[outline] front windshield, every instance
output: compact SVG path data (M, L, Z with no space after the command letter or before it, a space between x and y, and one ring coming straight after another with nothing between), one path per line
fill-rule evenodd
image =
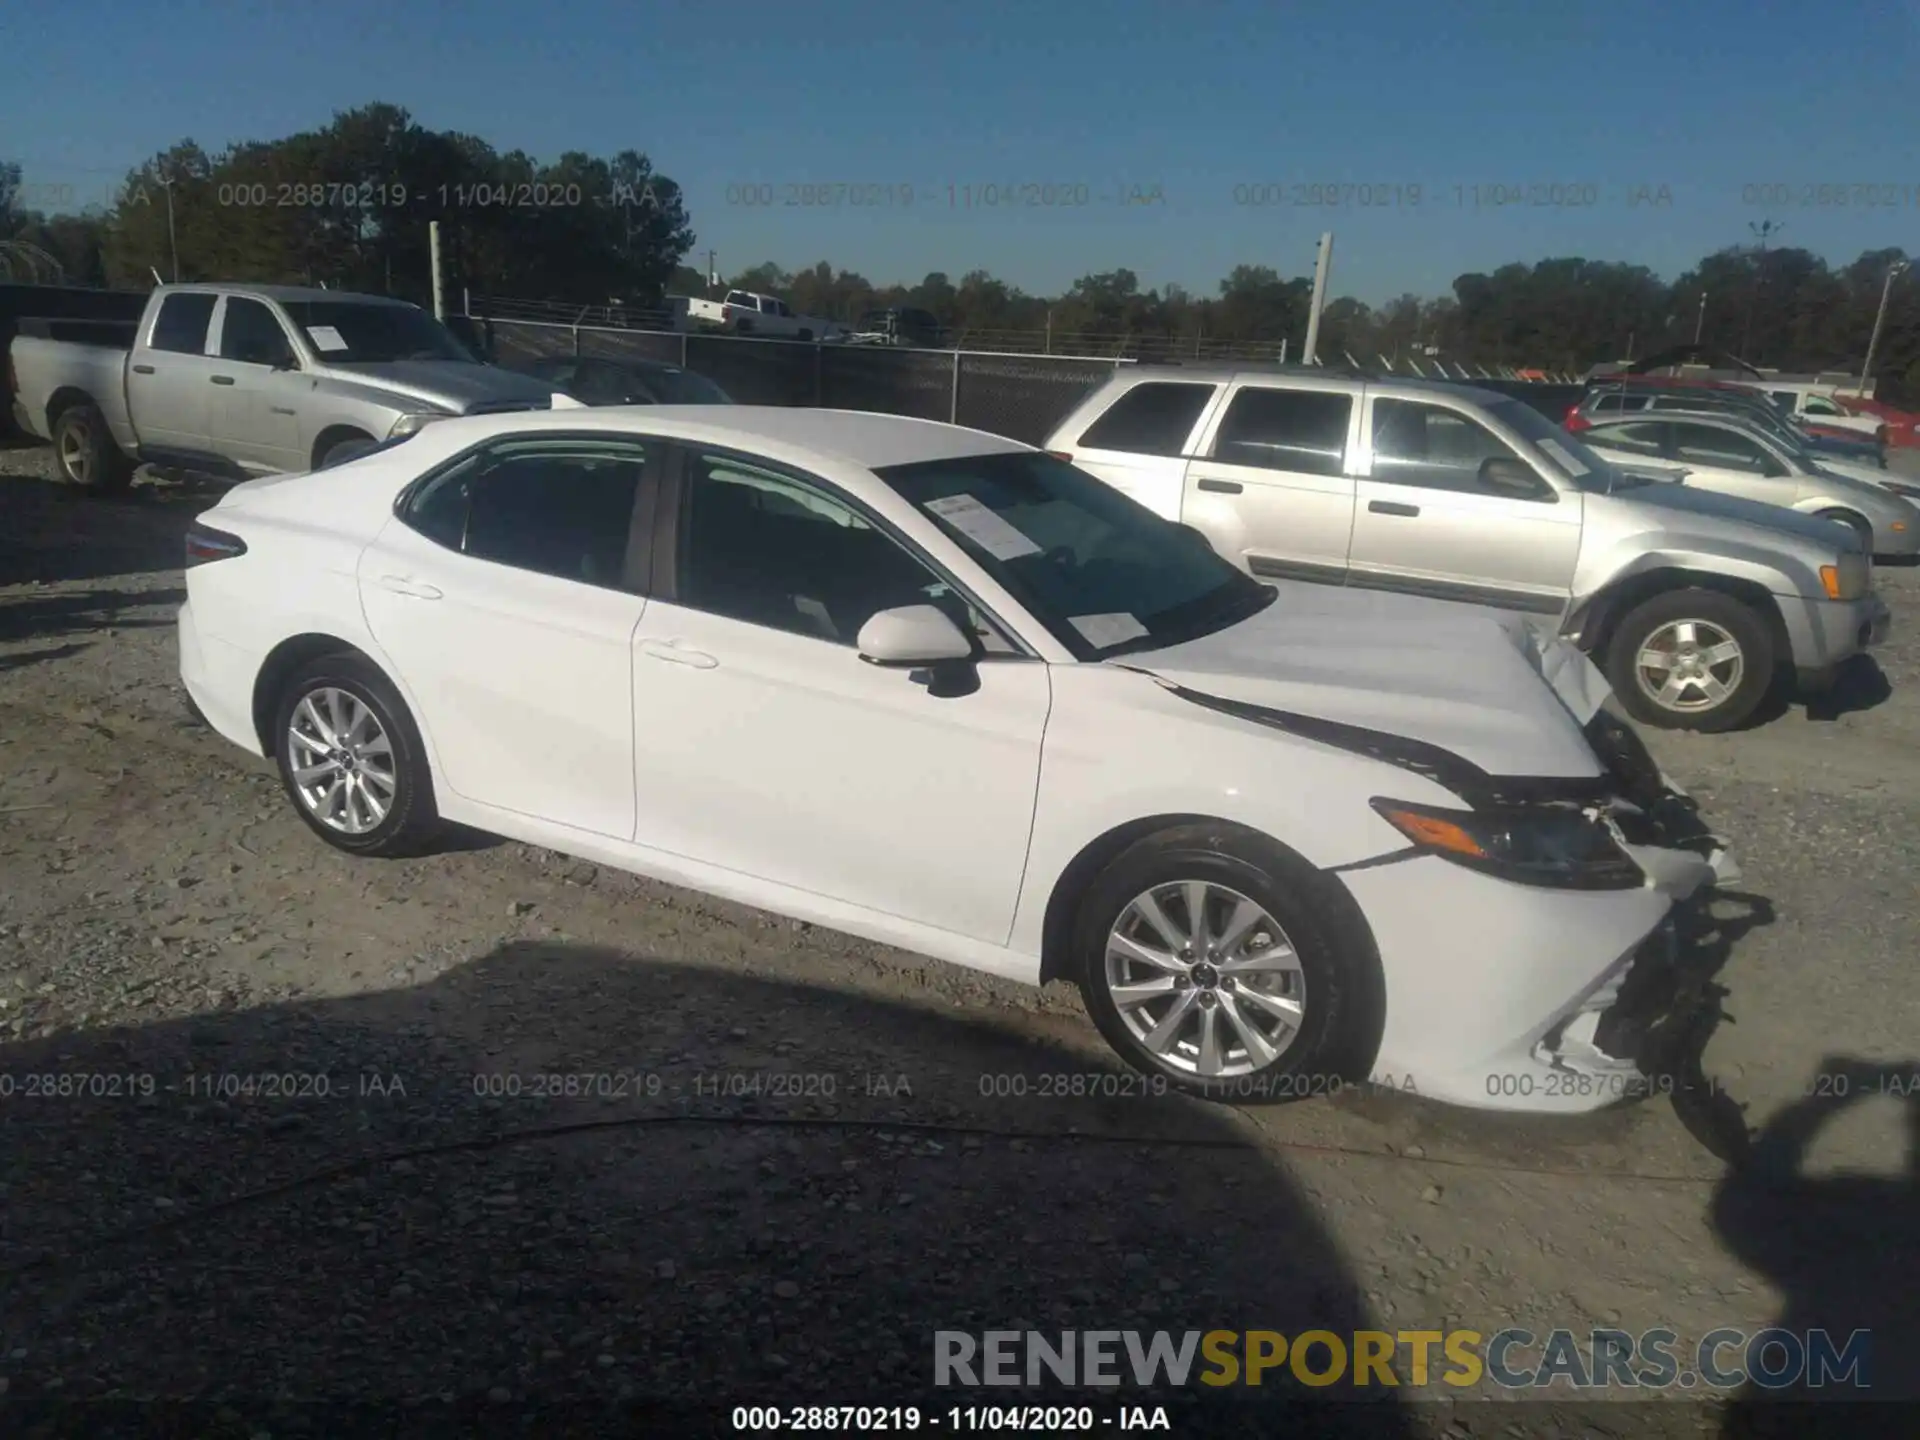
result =
M435 360L480 363L446 327L425 311L407 304L344 300L309 300L286 302L283 307L324 363L350 365L412 360Z
M1581 490L1606 494L1614 485L1616 468L1576 436L1522 401L1503 399L1487 406L1488 412L1520 435L1540 457L1571 478Z
M733 398L712 380L687 370L661 370L647 373L644 378L647 387L661 404L734 404Z
M1044 453L1012 452L890 466L875 473L957 542L1078 659L1091 660L1178 644L1234 625L1273 602L1276 593L1217 555L1196 532L1166 521L1085 472Z

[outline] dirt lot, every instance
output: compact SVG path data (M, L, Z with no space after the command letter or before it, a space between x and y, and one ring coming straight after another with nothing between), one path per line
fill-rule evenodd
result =
M1111 1062L1070 990L1028 991L512 843L465 835L418 861L354 862L315 842L289 810L271 770L185 720L173 667L181 532L214 495L145 479L131 501L84 501L51 484L44 450L0 450L0 1230L0 1401L166 1396L227 1402L234 1434L337 1431L288 1404L313 1399L413 1405L407 1431L526 1421L641 1398L857 1404L926 1392L935 1329L1649 1329L1872 1328L1878 1386L1914 1385L1920 1324L1920 1084L1920 1003L1913 985L1920 819L1920 571L1884 573L1895 638L1835 704L1725 738L1654 736L1655 750L1733 842L1746 876L1694 948L1728 992L1702 1062L1716 1089L1688 1124L1663 1100L1573 1120L1513 1120L1375 1092L1246 1111L1118 1096L1041 1098L1045 1075L1110 1075ZM1343 1423L1393 1433L1503 1433L1516 1411L1464 1404L1342 1407ZM1726 1418L1696 1403L1609 1411L1609 1433L1696 1433ZM1729 1169L1703 1143L1717 1113L1762 1136L1748 1163ZM584 1095L535 1096L547 1073L583 1077ZM1270 1414L1221 1420L1221 1433L1262 1433Z

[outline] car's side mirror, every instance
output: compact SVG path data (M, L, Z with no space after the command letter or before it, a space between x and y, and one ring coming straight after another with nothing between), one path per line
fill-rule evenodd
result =
M1483 489L1506 497L1531 500L1544 498L1552 493L1529 466L1518 460L1505 457L1492 457L1482 462L1478 472L1478 482Z
M869 663L889 667L920 667L972 660L976 654L975 644L943 610L931 604L917 604L878 611L865 622L857 636L857 646L862 659Z

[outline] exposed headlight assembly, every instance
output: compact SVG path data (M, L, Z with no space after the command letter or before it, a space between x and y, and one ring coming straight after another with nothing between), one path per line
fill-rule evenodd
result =
M1616 831L1597 813L1572 806L1536 806L1481 810L1455 810L1375 797L1372 807L1420 850L1495 877L1522 884L1561 889L1608 890L1642 888L1646 876L1616 840Z

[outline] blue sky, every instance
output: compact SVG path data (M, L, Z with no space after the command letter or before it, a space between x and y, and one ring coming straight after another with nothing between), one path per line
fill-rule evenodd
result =
M1784 221L1778 240L1845 262L1871 246L1920 247L1920 0L1816 6L1765 0L1581 4L1253 3L1249 0L930 0L720 4L681 0L541 6L522 0L333 0L328 5L66 0L61 5L14 5L0 32L0 157L21 161L29 198L96 197L146 155L187 136L209 148L311 128L356 103L391 100L431 128L464 130L538 156L637 147L684 187L699 243L727 271L769 258L791 268L824 258L882 281L984 268L1031 291L1055 292L1080 274L1127 266L1148 286L1175 282L1206 294L1239 262L1310 274L1317 233L1335 232L1333 291L1377 302L1403 291L1444 294L1457 273L1558 254L1641 263L1670 277L1710 248L1750 240L1749 221ZM864 187L876 204L794 205L801 185ZM1044 185L1069 205L1008 204L1015 188ZM1799 203L1801 186L1840 186L1850 203ZM1313 185L1343 187L1344 209L1312 204ZM1785 187L1791 202L1766 204L1753 186Z

